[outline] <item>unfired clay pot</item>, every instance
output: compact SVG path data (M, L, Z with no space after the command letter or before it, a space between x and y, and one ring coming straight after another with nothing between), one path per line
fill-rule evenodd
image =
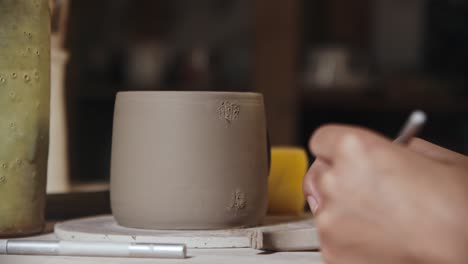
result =
M122 92L117 95L114 117L111 169L111 204L113 213L118 223L123 226L148 229L217 229L258 225L266 212L267 202L268 155L266 125L262 94L250 93L210 92Z

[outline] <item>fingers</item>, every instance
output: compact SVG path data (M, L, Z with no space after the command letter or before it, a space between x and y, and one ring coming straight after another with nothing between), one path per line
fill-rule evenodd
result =
M467 157L463 155L449 150L441 147L419 138L413 138L410 142L408 147L412 150L427 157L441 162L450 163L455 163L467 161Z
M314 155L332 164L343 148L343 143L346 136L353 136L361 142L365 148L371 147L378 144L391 144L389 140L378 134L363 128L341 125L327 125L320 128L313 134L309 143L309 148Z
M321 196L324 203L329 199L333 199L337 197L341 197L343 190L340 190L341 186L348 186L350 183L355 182L362 177L358 172L363 168L363 163L368 163L368 158L363 149L363 144L355 135L346 135L343 139L337 157L341 163L329 168L316 178L316 187L318 192Z
M332 197L336 196L338 176L332 169L326 172L317 179L317 187L322 198L322 207L324 207L326 202Z
M364 150L362 141L356 136L352 134L346 134L343 138L335 157L338 162L331 166L320 158L318 158L309 171L305 178L304 187L304 192L307 196L309 204L313 213L316 214L325 208L329 200L340 199L343 190L339 190L344 186L348 186L357 185L354 183L362 181L361 180L358 172L365 168L369 162L369 157Z
M307 181L304 182L304 192L307 198L308 203L312 213L316 215L320 211L325 207L327 200L335 194L337 186L336 182L337 178L334 173L330 169L318 172L315 172L313 166L309 170L313 172L307 174L312 174ZM328 165L322 165L325 167Z
M303 183L303 192L307 199L312 212L315 213L320 205L321 201L320 193L317 188L317 181L323 173L327 171L331 167L326 162L321 159L316 159L305 176Z
M309 170L304 179L303 186L303 190L308 202L310 208L313 213L317 214L318 209L323 206L323 201L322 196L332 196L334 191L336 178L330 172L331 168L330 164L319 156ZM340 165L342 166L349 167L346 163L352 162L352 166L356 166L361 161L353 161L356 158L363 158L362 142L354 135L357 133L346 133L341 136L341 142L336 144L336 151L335 158L345 163Z

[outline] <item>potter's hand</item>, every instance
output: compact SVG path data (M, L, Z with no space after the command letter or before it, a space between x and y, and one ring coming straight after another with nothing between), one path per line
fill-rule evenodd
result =
M468 166L468 157L441 147L424 140L415 137L409 144L408 148L413 151L434 160L453 165L457 164L463 166ZM328 163L318 157L310 168L305 177L303 187L305 196L309 198L309 203L313 212L318 208L321 199L316 188L316 178L330 167ZM365 137L369 131L353 127L343 127L343 130L347 130ZM341 131L344 133L347 131Z
M466 223L468 200L468 170L466 157L438 147L421 140L416 140L410 144L410 148L395 144L381 136L363 129L341 126L327 126L316 131L310 142L310 149L317 158L305 180L304 189L312 209L315 209L317 226L319 230L322 254L328 263L468 263L468 227Z

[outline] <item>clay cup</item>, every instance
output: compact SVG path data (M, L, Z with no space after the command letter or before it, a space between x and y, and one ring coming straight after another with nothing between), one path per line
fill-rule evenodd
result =
M267 203L268 154L267 135L263 97L256 93L224 92L183 92L153 91L151 92L121 92L117 94L114 116L111 167L111 205L113 214L118 224L127 227L149 229L221 229L253 226L258 225L266 213Z

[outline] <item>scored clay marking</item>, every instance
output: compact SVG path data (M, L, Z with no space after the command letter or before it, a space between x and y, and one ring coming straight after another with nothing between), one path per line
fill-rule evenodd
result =
M219 107L218 108L218 112L221 119L224 119L230 125L231 121L239 119L240 105L233 103L229 101L222 101Z
M229 207L229 209L233 209L237 211L245 209L247 201L246 202L246 197L245 193L239 190L237 190L232 193L231 203Z

